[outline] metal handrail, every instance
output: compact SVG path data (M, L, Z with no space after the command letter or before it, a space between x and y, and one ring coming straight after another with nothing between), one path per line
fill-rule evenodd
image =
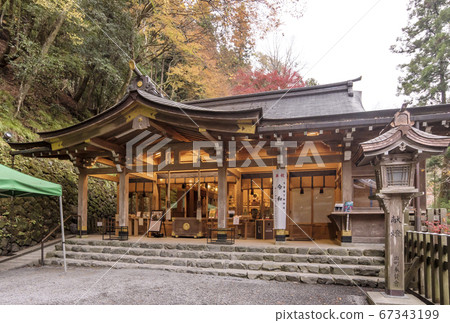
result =
M52 230L42 239L40 243L41 245L41 265L44 266L44 244L47 239L62 225L58 224L58 226L57 226ZM67 222L66 221L72 217L74 215L70 215L63 220L63 224Z

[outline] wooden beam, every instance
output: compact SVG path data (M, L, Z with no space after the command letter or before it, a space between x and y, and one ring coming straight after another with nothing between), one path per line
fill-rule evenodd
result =
M227 169L228 172L238 179L240 179L240 172L238 170L232 169Z
M182 172L176 173L172 172L170 175L170 178L193 178L198 177L198 176L197 172L193 171L195 172L190 171L192 172ZM201 171L200 176L203 177L217 177L217 171ZM168 177L167 173L160 173L159 172L158 177L159 178L167 179Z
M118 154L123 154L126 150L121 146L114 144L100 138L90 138L92 139L87 139L85 142L92 145L93 146Z
M92 177L102 179L115 182L119 182L119 180L118 176L114 175L100 174L93 174L88 176Z
M190 142L192 141L188 139L172 128L167 127L163 127L157 123L153 121L149 120L150 125L162 133L164 136L175 139L179 141L186 142Z
M146 172L142 173L135 172L131 170L128 172L133 175L134 176L135 176L146 179L154 181L155 180L155 176L154 174L156 173L151 173L154 175L152 176L148 176Z
M211 141L217 141L217 139L210 134L205 128L199 128L199 132L207 139Z
M121 173L124 168L125 170L125 166L121 166L121 171L118 171L114 163L114 167L94 168L92 168L86 169L87 174L91 175L98 174L114 174ZM148 176L146 172L138 172L136 167L132 167L132 168L127 167L127 173L130 174L151 180L154 180L154 177Z
M164 167L161 171L196 171L199 167L194 167L192 163L187 163L185 164L180 164L176 165L174 164L170 164ZM343 155L329 155L327 156L321 156L323 163L339 163L343 161ZM211 161L213 162L200 162L200 168L203 169L217 169L218 167L217 162ZM266 166L277 166L277 158L273 157L269 158L262 158ZM294 165L298 162L298 157L288 157L287 159L288 163L286 164L289 166ZM259 165L251 158L250 163L247 167L259 167ZM238 160L235 167L240 169L245 160ZM224 161L223 165L230 168L229 161ZM311 158L312 163L317 163L317 160L312 155ZM305 162L304 165L309 165L309 163Z
M86 174L90 175L99 174L115 174L119 173L117 169L114 167L110 167L106 168L92 168L86 169Z
M112 161L108 159L104 158L99 158L97 159L97 163L98 163L109 166L114 167L115 167L115 163Z

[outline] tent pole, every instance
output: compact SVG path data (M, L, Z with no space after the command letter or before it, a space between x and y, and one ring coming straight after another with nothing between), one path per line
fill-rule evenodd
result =
M61 228L62 240L63 255L64 267L64 271L67 272L66 256L65 241L64 228L63 209L62 198L62 194L60 197L59 195L60 213Z

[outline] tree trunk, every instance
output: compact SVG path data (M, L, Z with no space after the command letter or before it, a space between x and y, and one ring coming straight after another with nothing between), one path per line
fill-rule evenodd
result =
M49 50L61 28L62 25L67 15L67 11L63 11L58 17L54 28L44 43L41 50L39 57L39 61L42 61L47 55ZM18 103L16 112L14 116L15 118L20 112L20 110L32 84L35 76L39 69L39 65L37 63L33 68L31 73L24 78L20 87L20 91Z
M439 76L440 78L440 82L439 86L441 93L441 102L442 104L446 104L447 103L446 94L447 86L446 73L448 65L446 61L442 61L441 59L440 64L440 72Z
M78 103L85 91L91 75L88 73L83 79L75 94L73 98L75 102L77 102Z
M0 67L4 67L8 65L8 60L7 58L11 50L11 38L9 30L3 29L3 31L0 31L0 33L4 33L3 34L1 37L6 43L6 49L1 53L0 62Z

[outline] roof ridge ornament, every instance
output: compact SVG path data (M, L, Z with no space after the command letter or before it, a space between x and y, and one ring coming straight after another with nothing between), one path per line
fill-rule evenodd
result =
M158 90L155 83L149 76L145 75L138 69L136 64L134 60L129 60L129 67L136 75L131 81L128 87L128 92L136 91L139 90L144 91L155 96L163 98L165 97L161 90Z
M401 111L396 112L390 125L393 128L398 128L401 132L403 137L409 131L414 124L414 121L411 121L411 117L410 112L406 110L408 103L404 102L402 106L400 110Z

